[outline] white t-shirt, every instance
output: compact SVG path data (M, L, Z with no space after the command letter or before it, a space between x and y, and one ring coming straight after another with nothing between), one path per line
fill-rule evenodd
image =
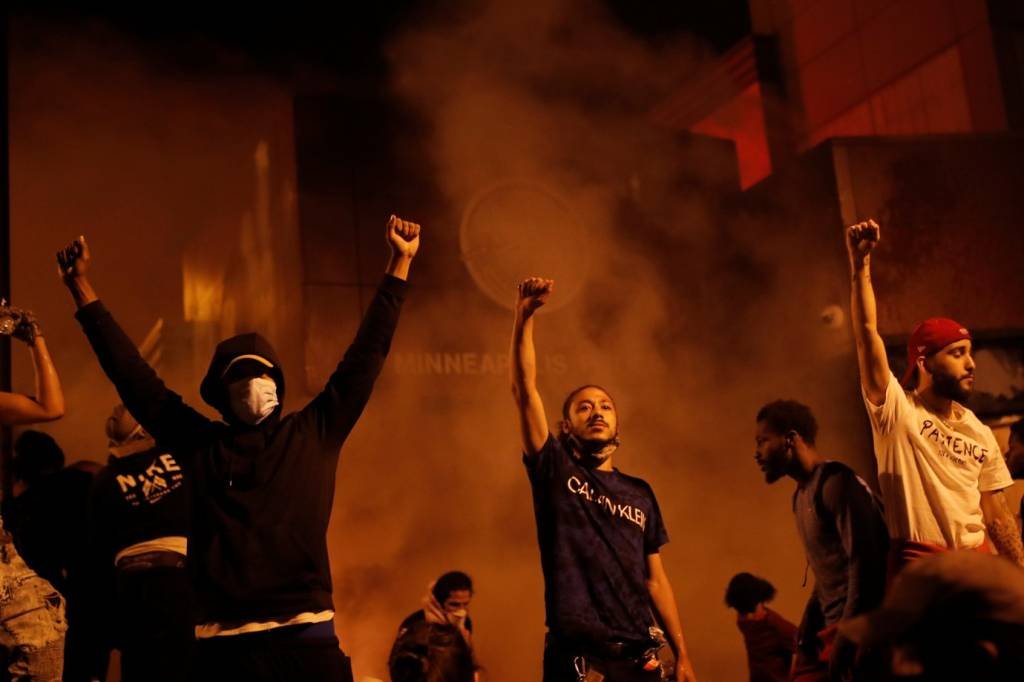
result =
M883 404L876 407L863 395L872 426L880 490L890 537L959 549L976 548L984 542L985 530L980 504L981 492L998 490L1012 486L1012 479L991 429L980 422L973 412L960 404L954 403L954 418L944 421L928 410L913 392L905 392L894 375L890 375Z

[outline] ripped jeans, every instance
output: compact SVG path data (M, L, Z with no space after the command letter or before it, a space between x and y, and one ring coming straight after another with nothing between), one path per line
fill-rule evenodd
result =
M60 682L62 676L65 633L67 629L64 599L49 583L31 570L17 552L9 536L4 533L0 524L0 680L6 670L9 680L41 682Z

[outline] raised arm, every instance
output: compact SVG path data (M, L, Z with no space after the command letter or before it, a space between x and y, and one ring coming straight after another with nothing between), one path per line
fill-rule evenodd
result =
M117 390L125 406L139 422L165 448L179 448L208 438L215 427L211 421L185 404L179 395L169 389L140 354L138 348L117 323L98 298L87 277L91 257L85 237L81 237L57 253L59 272L78 308L76 315L104 371Z
M988 535L998 552L1018 565L1024 567L1024 545L1015 518L1008 505L1005 494L1002 490L981 492L981 506Z
M890 379L890 371L883 340L878 332L876 302L870 275L870 255L880 239L880 227L873 219L847 227L846 242L851 268L851 318L861 381L864 392L870 402L876 405L883 404L887 385Z
M662 563L659 553L647 555L648 575L647 586L653 604L676 658L676 679L680 682L696 682L696 677L686 649L681 622L673 590Z
M418 252L421 228L419 224L402 220L392 214L387 224L385 237L390 248L390 255L384 278L366 312L354 339L323 390L300 413L301 418L311 421L318 436L330 452L336 454L368 402L374 385L388 355L406 290L406 282L412 261Z
M543 447L549 436L549 430L543 404L536 383L536 355L533 337L534 314L547 300L553 288L553 280L532 277L521 282L518 287L510 354L510 368L512 391L518 414L524 450L527 455L536 455Z
M21 311L21 318L12 335L28 345L32 357L35 379L35 397L16 393L0 392L0 424L17 425L53 421L64 415L64 399L59 379L38 324L31 313Z

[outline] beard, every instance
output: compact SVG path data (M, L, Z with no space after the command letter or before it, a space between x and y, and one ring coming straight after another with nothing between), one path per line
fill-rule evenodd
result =
M781 467L775 467L771 468L766 468L764 472L766 483L772 484L784 477L784 473Z
M598 465L606 461L619 446L620 442L617 433L606 439L583 438L575 434L569 434L568 440L572 452L580 459L594 465Z
M935 373L933 376L933 389L935 394L945 399L953 400L962 403L967 402L974 390L966 387L960 382L964 377L956 377L952 375L944 373Z
M766 483L773 484L785 476L788 467L793 459L793 454L790 448L785 445L780 445L775 450L768 452L768 457L764 459L764 465L763 472L765 477Z

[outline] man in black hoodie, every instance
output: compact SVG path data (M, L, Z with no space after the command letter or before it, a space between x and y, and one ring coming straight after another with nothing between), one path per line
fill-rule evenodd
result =
M274 350L263 337L249 332L220 342L201 386L201 397L220 412L225 421L212 421L185 405L179 395L166 388L97 297L86 277L90 256L83 237L57 254L61 273L78 307L77 316L106 374L114 383L127 409L161 446L175 453L193 480L195 507L188 559L195 562L199 622L195 680L352 680L351 667L334 634L332 589L326 535L333 499L339 450L363 410L388 353L404 296L409 268L418 249L420 225L391 217L386 228L391 254L385 276L353 341L323 391L300 411L283 416L284 376Z

